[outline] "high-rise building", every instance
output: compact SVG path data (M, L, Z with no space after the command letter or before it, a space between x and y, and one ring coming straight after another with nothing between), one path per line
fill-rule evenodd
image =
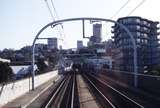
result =
M96 40L95 41L96 43L100 43L101 41L101 34L102 28L102 24L93 24L93 36L94 36Z
M48 49L57 49L58 44L57 39L58 38L49 38L48 41Z
M60 44L59 49L62 50L62 45L61 46Z
M83 41L79 40L77 42L77 49L79 49L83 48Z
M158 22L153 21L141 18L142 17L122 17L124 18L120 18L116 21L122 24L126 27L127 27L134 37L134 38L136 41L137 48L138 72L142 72L147 71L152 69L152 67L160 63L160 56L159 45L157 35L158 37L158 26L157 28ZM115 34L114 35L112 38L114 39L114 42L116 49L120 50L121 54L120 59L118 56L117 62L120 61L118 66L120 70L128 71L132 71L134 70L133 59L133 46L130 38L128 34L121 28L116 24L113 27L113 31L111 32Z

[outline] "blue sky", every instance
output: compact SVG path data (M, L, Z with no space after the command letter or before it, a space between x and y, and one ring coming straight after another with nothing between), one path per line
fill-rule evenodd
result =
M26 45L31 45L34 38L36 34L43 26L52 21L52 18L47 8L44 0L0 0L0 38L1 36L0 43L0 48L1 50L5 48L11 48L18 49ZM81 17L96 17L109 18L128 0L53 0L55 6L58 13L60 19L68 18ZM159 6L160 2L157 0L146 0L143 5L142 5L134 12L130 15L137 16L142 16L140 17L151 19L151 20L160 21L160 16L158 15L158 11L160 10ZM78 40L82 39L80 24L78 23L66 23L68 24L64 24L64 32L65 30L66 37L64 37L64 41L59 43L62 43L64 48L71 48L76 47L76 40ZM120 13L116 14L118 15L113 18L115 20L119 17L123 17L128 15L128 14L138 3L142 1L143 0L130 0L126 7L122 9ZM47 29L41 36L42 37L55 37L62 38L58 34L56 30ZM106 32L110 32L110 29L107 29L103 34L103 38L106 39L106 38L110 38L110 34L108 37L106 33ZM90 36L91 34L91 26L89 26L87 35ZM50 0L48 0L48 2L53 11Z

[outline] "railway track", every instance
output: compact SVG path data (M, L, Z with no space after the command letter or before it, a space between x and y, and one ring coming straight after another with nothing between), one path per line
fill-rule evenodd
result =
M125 93L120 90L116 87L109 83L105 79L105 78L88 73L84 73L86 74L81 74L83 78L81 80L85 79L84 80L84 84L85 82L87 84L85 88L89 89L89 91L93 96L94 101L95 99L95 103L97 103L98 107L103 108L144 108L150 108L152 107L147 107L145 106L134 98L129 96ZM79 98L80 100L77 84L77 78L75 72L71 72L63 76L61 80L54 87L54 89L50 89L53 91L43 103L41 108L80 108L80 106L82 106L83 102L88 102L88 105L86 106L90 106L90 100L86 101L80 101ZM81 90L83 93L83 98L86 94L87 97L85 90ZM36 107L39 108L41 107Z
M142 106L142 105L138 103L134 100L125 95L111 86L107 84L107 83L100 79L94 76L95 75L87 74L88 75L83 74L83 76L91 89L91 90L97 99L98 103L100 103L100 105L104 108L132 108L144 108L144 106Z
M73 72L72 74L66 75L65 76L63 80L60 84L53 92L52 94L45 103L42 108L79 108L79 103L78 96L77 87L76 76Z

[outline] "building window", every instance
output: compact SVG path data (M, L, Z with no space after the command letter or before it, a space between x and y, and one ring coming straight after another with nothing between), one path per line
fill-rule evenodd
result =
M150 27L151 24L149 22L147 26Z
M146 44L149 42L145 39L144 42Z
M145 31L149 30L145 27L143 27L143 30Z
M147 25L147 21L145 21L141 22L145 25Z
M136 22L139 23L140 23L140 19L136 19Z
M140 37L141 33L139 32L136 33L137 37Z
M140 28L140 26L136 26L136 29L139 30Z
M138 37L137 42L138 43L140 43L140 39Z
M146 38L148 37L147 34L144 33L143 35L145 39Z
M123 43L127 43L126 39L122 40L125 42Z

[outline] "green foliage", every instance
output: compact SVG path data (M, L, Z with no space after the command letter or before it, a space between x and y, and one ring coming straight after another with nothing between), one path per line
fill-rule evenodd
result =
M58 62L59 58L59 56L56 50L51 51L53 52L48 53L48 56L46 58L48 62L50 68L53 69Z
M57 59L55 56L50 56L49 55L48 60L50 67L53 67L54 68L58 60Z
M13 79L14 74L13 73L12 69L10 68L8 63L5 63L0 61L0 83L12 81Z
M154 70L152 70L150 74L155 75L160 75L160 71Z
M43 73L44 73L47 68L47 64L46 66L44 58L38 58L37 61L37 65L39 72L38 74Z
M160 75L160 64L159 64L155 66L154 66L151 72L149 73L152 75Z

